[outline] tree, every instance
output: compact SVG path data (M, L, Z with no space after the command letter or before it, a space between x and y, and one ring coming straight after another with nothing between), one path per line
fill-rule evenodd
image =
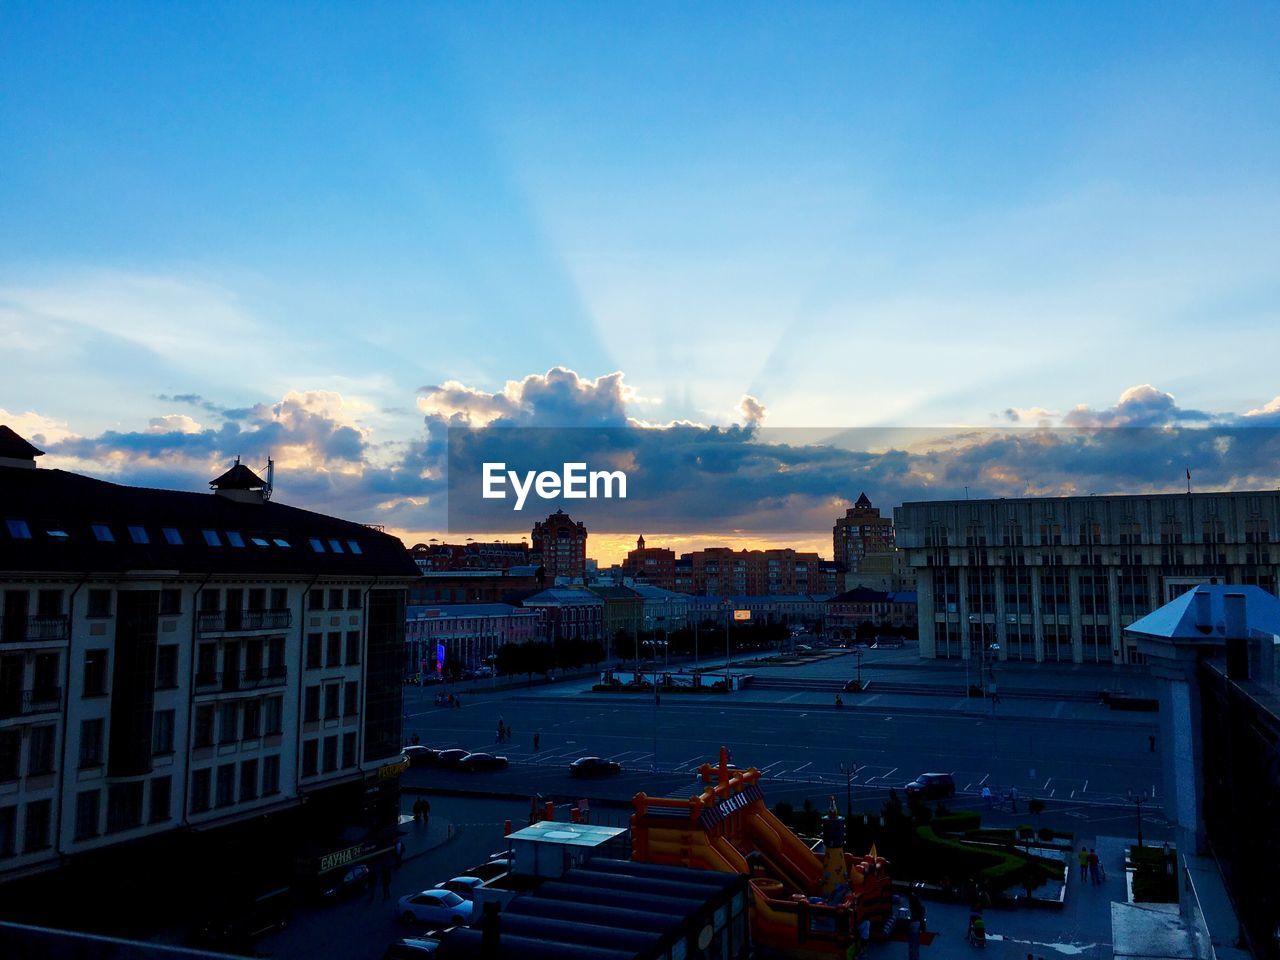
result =
M1035 818L1037 829L1040 827L1040 816L1045 808L1045 801L1040 798L1031 798L1028 802L1028 810Z

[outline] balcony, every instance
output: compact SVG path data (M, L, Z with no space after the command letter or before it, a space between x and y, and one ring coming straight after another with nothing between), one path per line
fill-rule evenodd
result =
M4 719L60 711L62 704L62 687L45 687L33 689L8 691L0 697L0 719Z
M196 693L233 692L283 685L287 679L287 666L283 664L273 665L263 668L214 672L197 672L195 679Z
M53 641L62 641L68 638L68 617L64 615L51 615L47 616L5 617L0 623L0 641L10 643Z
M291 611L287 609L277 610L234 610L203 612L198 614L197 630L201 634L285 629L291 625L292 617Z
M283 685L287 679L287 666L283 664L271 664L265 668L247 669L242 672L240 678L240 689L251 689Z

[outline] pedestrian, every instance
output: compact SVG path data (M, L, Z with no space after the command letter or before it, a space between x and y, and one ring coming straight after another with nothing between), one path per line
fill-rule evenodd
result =
M460 709L460 699L456 695L454 698L454 707Z
M1082 846L1078 855L1078 859L1080 874L1080 879L1082 882L1087 879L1088 859L1088 852L1086 847Z
M1090 849L1087 860L1089 870L1090 880L1093 885L1098 885L1100 882L1099 873L1098 858L1095 850Z
M532 743L534 752L538 752L540 748L540 732L534 732L533 739Z
M412 736L411 741L412 745L420 745L420 738L419 734L415 732Z
M381 870L381 882L383 894L383 901L390 900L391 876L391 869L389 864L383 863Z
M920 956L921 932L921 924L919 920L913 919L909 921L908 934L908 960L919 960Z
M425 830L429 826L429 820L431 811L429 801L426 797L421 798L422 810L422 822Z
M405 846L402 840L398 838L396 839L394 847L394 852L397 869L402 865L405 851Z
M981 794L985 809L991 809L993 804L993 795L989 785L984 785L982 789Z
M1105 863L1102 857L1099 855L1098 861L1098 865L1100 880L1101 883L1105 883L1106 879Z
M420 797L414 800L411 808L413 819L416 826L420 824L421 818L421 814Z
M1016 786L1010 788L1009 796L1011 808L1011 813L1017 814L1018 810L1017 808L1018 794Z

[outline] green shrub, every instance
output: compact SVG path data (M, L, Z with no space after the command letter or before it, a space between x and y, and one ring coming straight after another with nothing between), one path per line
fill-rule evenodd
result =
M1033 857L1029 858L1009 850L973 846L958 840L938 837L932 827L922 826L915 831L918 841L914 859L915 872L934 881L944 875L952 877L973 877L985 883L993 891L1024 883L1031 868L1039 871L1041 882L1054 876L1059 868L1052 862Z
M961 833L978 829L981 824L981 816L975 812L958 812L935 816L931 824L937 833Z
M1017 827L1017 835L1019 839L1026 840L1030 839L1034 837L1034 830L1032 826L1028 824L1024 824Z

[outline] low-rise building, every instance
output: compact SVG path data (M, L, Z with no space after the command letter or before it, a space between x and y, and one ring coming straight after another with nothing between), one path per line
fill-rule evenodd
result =
M914 592L880 591L864 587L859 587L828 599L825 604L825 623L827 631L834 634L851 636L863 624L879 627L909 628L917 625L917 599Z
M472 670L487 663L505 643L525 643L543 639L543 617L538 609L519 607L503 603L464 603L433 606L408 606L405 631L407 654L406 669L409 674L443 671L450 664L461 670Z
M558 639L576 639L604 642L604 600L589 589L578 587L553 587L528 597L523 602L523 606L542 612L545 622L545 634L547 639L553 642Z

